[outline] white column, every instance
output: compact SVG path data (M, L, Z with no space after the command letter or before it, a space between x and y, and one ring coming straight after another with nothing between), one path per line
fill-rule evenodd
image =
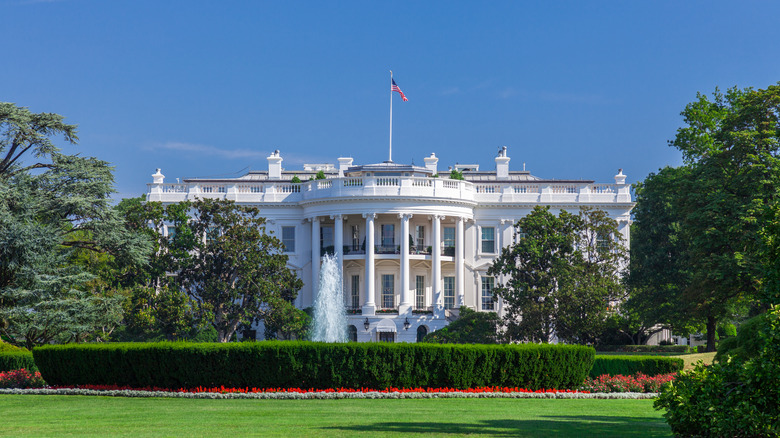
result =
M464 280L464 217L458 217L456 224L455 249L455 284L458 307L465 305Z
M343 265L343 216L339 214L333 216L334 222L334 237L335 255L337 259L337 265L341 273Z
M402 224L401 229L401 255L400 259L401 299L399 307L399 315L411 312L412 304L410 295L409 284L409 220L412 215L410 214L400 214Z
M365 280L365 302L362 311L363 315L371 316L375 314L375 309L374 266L374 222L375 214L371 213L363 214L366 219L366 229Z
M312 258L311 262L312 278L312 306L316 301L319 285L320 252L320 221L318 217L314 217L312 220L312 229L311 248Z
M435 215L432 217L433 227L432 264L432 276L431 281L433 296L433 308L435 317L440 318L444 318L443 297L443 292L441 288L442 283L441 280L441 222L442 216Z

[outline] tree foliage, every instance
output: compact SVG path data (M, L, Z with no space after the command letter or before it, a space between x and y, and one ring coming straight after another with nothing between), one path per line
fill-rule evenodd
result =
M95 278L84 266L73 262L79 252L107 254L127 265L141 265L151 249L148 240L136 234L124 233L124 219L110 206L110 195L113 191L112 168L105 162L94 158L63 154L48 137L61 133L71 143L76 141L76 126L64 124L61 116L53 114L35 114L13 104L1 103L0 108L0 156L4 157L0 165L0 320L0 332L14 343L30 347L54 341L61 342L79 341L96 337L105 339L119 320L121 300L109 294L95 293L88 284Z
M637 261L631 275L635 284L669 308L674 307L686 318L681 319L672 312L655 318L661 321L697 319L706 324L708 351L714 351L716 330L719 322L730 318L743 307L754 302L774 263L767 259L766 240L761 238L777 204L780 177L780 86L774 85L765 90L731 89L724 95L716 91L711 99L701 94L682 111L686 126L679 129L671 145L682 152L686 164L682 169L666 170L652 176L638 192L637 222L641 222L639 244L631 254ZM655 184L657 191L641 191ZM660 238L657 246L653 238ZM662 279L668 275L672 281Z
M484 344L493 344L497 343L498 337L498 328L500 324L500 319L495 312L478 312L464 306L460 308L458 318L443 328L427 334L422 342L433 343Z
M546 207L539 206L515 224L518 241L502 249L501 255L487 272L501 279L494 291L495 295L503 298L505 311L504 324L507 339L549 343L555 336L568 342L593 343L602 331L611 302L621 297L620 270L625 258L621 235L617 229L617 223L601 210L584 209L577 215L562 210L557 217Z
M283 243L277 238L265 232L265 221L254 207L240 206L231 201L211 200L197 200L191 204L191 221L177 223L177 231L173 241L181 241L193 245L186 251L181 251L175 256L180 285L207 315L208 319L217 331L219 342L227 342L241 323L246 324L262 320L278 311L286 311L296 296L303 283L287 266L288 257L283 253Z

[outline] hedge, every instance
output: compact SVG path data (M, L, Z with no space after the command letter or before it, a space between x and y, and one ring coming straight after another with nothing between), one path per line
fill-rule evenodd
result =
M596 355L593 367L590 371L590 377L595 378L599 376L607 374L611 376L618 375L633 375L639 372L649 376L653 376L681 371L684 367L684 363L683 359L671 357L659 356L617 355Z
M6 351L0 352L0 372L20 369L24 368L31 371L38 371L33 358L33 354L28 351L24 350L22 351Z
M684 345L600 345L596 347L597 352L629 352L652 353L690 353L691 347Z
M563 345L490 345L351 343L326 343L279 341L215 344L167 342L155 343L88 344L49 345L36 348L33 354L44 379L51 385L65 386L91 384L96 385L115 385L135 387L186 388L223 386L242 388L369 388L373 389L431 387L464 389L489 386L518 387L528 389L575 389L581 385L593 364L595 352L591 347Z

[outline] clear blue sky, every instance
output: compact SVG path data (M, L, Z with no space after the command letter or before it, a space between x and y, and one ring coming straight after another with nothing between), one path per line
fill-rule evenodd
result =
M483 169L494 169L493 157L500 146L509 146L510 170L526 168L542 178L609 180L622 167L632 183L666 165L680 164L680 154L666 145L682 122L679 112L701 92L737 86L763 88L780 80L780 1L574 1L526 2L516 1L276 2L39 0L1 0L0 100L14 102L37 112L57 112L80 127L80 145L66 150L98 157L115 164L118 197L141 195L157 166L169 178L236 174L246 168L264 170L268 153L279 148L286 169L297 169L305 162L335 162L338 156L353 156L357 163L381 162L388 157L389 68L410 102L394 101L393 159L397 162L423 164L422 157L436 151L441 169L456 163L479 163Z

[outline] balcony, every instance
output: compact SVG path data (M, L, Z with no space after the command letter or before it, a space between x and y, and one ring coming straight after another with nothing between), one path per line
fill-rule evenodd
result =
M176 202L198 198L227 199L239 202L287 202L294 203L334 198L374 197L378 196L447 199L462 201L498 203L508 202L547 203L591 202L608 203L631 202L630 186L626 184L591 184L587 182L568 182L564 183L529 181L472 182L439 178L405 177L346 177L295 183L276 181L256 181L216 182L196 181L172 184L149 184L148 201Z

